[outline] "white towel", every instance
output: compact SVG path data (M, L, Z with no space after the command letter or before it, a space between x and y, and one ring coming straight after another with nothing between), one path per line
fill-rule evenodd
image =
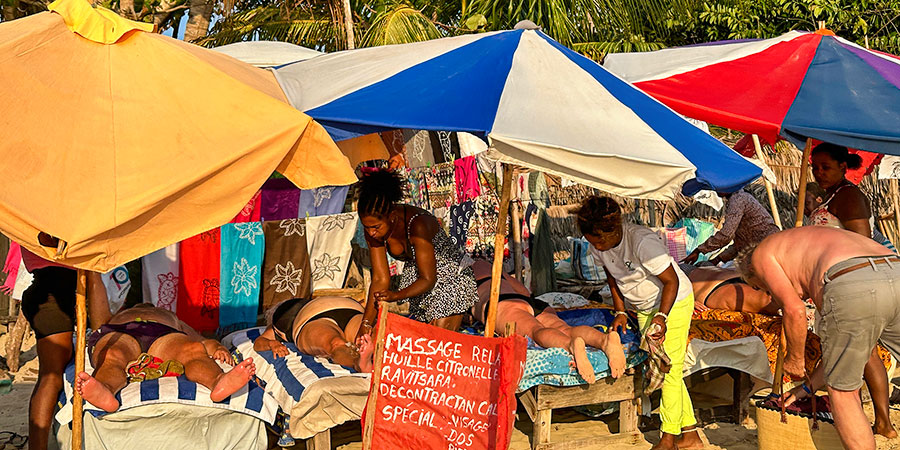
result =
M323 289L338 289L343 287L351 253L351 242L356 230L358 218L357 213L345 213L341 214L311 217L307 219L307 244L310 262L312 290Z
M178 282L180 274L178 256L178 244L176 243L145 256L142 259L143 300L155 306L175 312L177 303Z
M23 261L20 261L19 268L13 291L12 296L13 299L21 301L23 293L31 284L33 280L33 275L27 271Z

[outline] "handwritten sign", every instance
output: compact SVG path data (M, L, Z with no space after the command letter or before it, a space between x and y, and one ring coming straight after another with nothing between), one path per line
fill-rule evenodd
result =
M399 448L461 450L504 449L508 447L515 409L515 391L524 369L526 342L523 337L487 338L452 332L381 311L377 339L381 338L376 349L372 388L365 413L364 448L377 449L395 449Z

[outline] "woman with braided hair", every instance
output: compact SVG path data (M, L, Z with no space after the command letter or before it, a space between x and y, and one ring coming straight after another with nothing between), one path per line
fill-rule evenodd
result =
M410 302L410 318L454 331L458 329L464 315L477 301L476 286L470 259L455 246L432 214L420 208L399 203L403 195L403 179L395 172L383 169L364 174L361 180L360 194L357 208L369 248L372 267L372 282L360 335L368 331L375 318L377 302ZM390 290L390 276L387 258L389 252L393 258L404 262L399 291Z

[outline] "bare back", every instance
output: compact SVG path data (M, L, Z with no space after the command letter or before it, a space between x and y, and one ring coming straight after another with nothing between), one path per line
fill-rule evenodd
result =
M139 304L125 310L119 312L111 317L108 323L113 324L122 324L135 321L147 321L159 323L181 330L181 323L174 313L148 304Z
M793 288L797 296L810 299L820 308L825 272L835 264L854 257L891 255L891 251L869 238L856 233L835 228L817 227L800 227L779 232L768 237L760 243L753 255L753 268L758 277L765 281L774 296L778 296L777 291L781 272Z

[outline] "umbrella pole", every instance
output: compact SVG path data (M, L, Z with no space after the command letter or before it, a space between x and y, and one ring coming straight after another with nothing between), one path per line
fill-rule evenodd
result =
M488 314L485 320L485 337L493 337L496 324L497 307L499 296L503 257L503 246L506 233L506 225L509 206L513 172L513 167L504 163L503 168L503 179L497 226L496 226L494 254L489 304L487 309Z
M801 162L800 171L798 200L798 204L795 223L795 227L801 227L803 224L803 214L805 202L807 178L810 154L812 149L812 139L808 137L806 143Z
M512 256L513 255L515 271L514 276L517 280L522 281L523 263L522 236L522 231L521 212L518 201L511 203L510 207L511 227Z
M764 182L770 206L771 212L776 225L781 229L783 228L775 198L772 184L769 180L764 178ZM754 134L752 136L753 142L757 159L766 165L766 160L762 151L758 135Z
M87 318L86 307L86 271L78 268L77 275L76 304L76 333L75 356L75 372L76 378L84 369L85 346ZM82 449L83 427L83 399L76 389L73 394L72 415L72 449L77 450Z

